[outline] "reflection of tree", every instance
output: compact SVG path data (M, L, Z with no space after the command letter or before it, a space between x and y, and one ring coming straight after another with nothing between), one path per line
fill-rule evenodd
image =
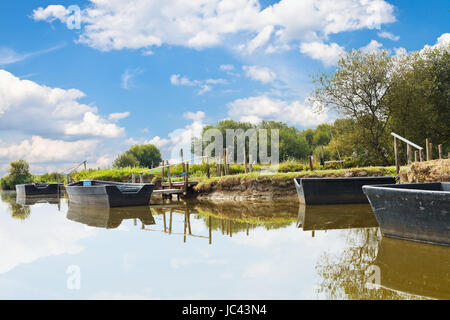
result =
M367 229L353 229L347 231L347 247L340 256L336 257L326 253L321 256L316 266L316 270L322 278L322 282L318 289L318 293L325 296L330 299L399 299L412 298L409 296L383 288L375 289L370 289L365 286L371 275L366 269L373 264L376 257L381 238L378 235L378 228L369 228Z
M29 206L24 206L16 203L16 197L14 193L2 192L1 193L1 200L7 203L12 217L18 219L23 220L27 219L30 215L31 211Z

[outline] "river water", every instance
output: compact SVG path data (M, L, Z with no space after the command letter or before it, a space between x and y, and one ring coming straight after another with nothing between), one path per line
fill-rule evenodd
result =
M156 203L150 207L137 207L117 209L102 209L69 206L66 198L16 199L15 193L2 192L0 204L0 299L450 299L450 248L392 239L382 237L369 205L323 206L303 207L296 201L222 203L192 201Z

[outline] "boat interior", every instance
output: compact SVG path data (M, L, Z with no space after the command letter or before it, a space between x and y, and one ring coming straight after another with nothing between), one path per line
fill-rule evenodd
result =
M115 186L123 193L133 193L137 192L142 188L143 184L129 183L124 183L107 181L87 180L83 180L71 184L68 186L83 186L87 187L98 186L98 187L102 186L111 185Z

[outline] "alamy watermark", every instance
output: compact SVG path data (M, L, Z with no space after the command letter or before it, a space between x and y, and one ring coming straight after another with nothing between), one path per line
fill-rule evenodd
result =
M81 27L81 10L79 6L77 5L71 5L66 9L68 13L67 14L66 25L68 29L80 29Z
M75 265L71 265L67 267L66 272L69 275L66 281L66 283L67 289L72 290L79 290L81 287L81 270L79 266Z

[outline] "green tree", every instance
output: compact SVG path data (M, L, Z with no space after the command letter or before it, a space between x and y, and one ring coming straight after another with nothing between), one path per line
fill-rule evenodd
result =
M20 159L10 163L9 175L1 179L0 184L1 189L9 189L13 190L17 184L21 184L28 183L33 181L33 177L29 170L29 165L24 159Z
M131 166L130 167L138 166L145 167L151 167L159 164L162 160L160 151L157 147L152 144L146 144L144 145L135 145L116 158L114 162L114 166L119 168Z
M123 153L116 158L113 163L113 166L117 168L134 167L140 166L139 165L140 163L139 162L133 154L129 153Z
M388 125L392 111L388 96L392 88L393 76L395 69L395 65L385 50L379 53L365 53L361 51L354 50L342 57L339 61L336 71L330 75L323 73L314 79L316 87L314 98L322 108L327 107L333 108L340 114L352 118L355 122L363 147L375 164L381 164L385 165L389 163L386 151Z

